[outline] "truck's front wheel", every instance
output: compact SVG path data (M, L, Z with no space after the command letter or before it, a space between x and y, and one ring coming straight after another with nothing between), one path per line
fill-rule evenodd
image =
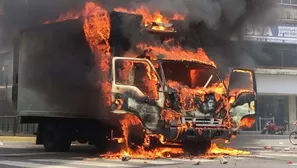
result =
M189 153L191 155L202 155L206 153L211 146L211 141L209 140L205 140L203 141L197 141L199 142L191 141L186 141L182 143L183 148L185 152Z
M68 135L64 128L58 125L60 124L45 124L44 127L42 134L43 138L43 143L44 147L47 152L67 152L69 149L71 145L71 142L70 137L66 136Z

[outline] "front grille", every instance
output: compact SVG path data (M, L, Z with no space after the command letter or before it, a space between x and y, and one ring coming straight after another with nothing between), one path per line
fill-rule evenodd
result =
M221 119L213 119L215 118L209 119L201 119L186 117L182 117L182 124L191 123L196 123L196 126L199 127L209 127L222 126L222 124L223 120Z

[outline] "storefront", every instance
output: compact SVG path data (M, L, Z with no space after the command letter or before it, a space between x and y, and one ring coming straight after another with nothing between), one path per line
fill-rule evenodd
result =
M254 60L256 67L255 71L257 84L258 97L257 112L258 118L257 123L253 126L252 130L258 130L262 129L266 119L273 119L277 125L283 125L285 120L289 121L288 128L291 130L296 128L291 124L297 119L296 117L297 109L296 111L297 81L297 5L292 3L297 1L289 1L279 0L278 16L274 22L264 23L255 23L252 19L247 22L243 28L243 32L240 39L244 44L244 51Z
M258 96L258 105L257 109L258 115L258 121L257 125L259 130L261 125L262 128L266 118L274 118L275 123L278 125L283 125L285 124L284 120L289 121L288 127L290 130L295 128L292 124L296 119L296 106L297 100L296 102L297 88L297 70L275 69L255 69L256 75ZM262 120L259 119L262 118Z

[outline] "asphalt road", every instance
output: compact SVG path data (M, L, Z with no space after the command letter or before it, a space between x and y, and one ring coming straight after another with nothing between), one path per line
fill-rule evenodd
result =
M251 168L266 167L273 168L297 166L297 150L288 140L287 136L275 136L249 135L245 134L239 136L229 144L227 145L228 147L237 148L248 150L253 153L249 156L243 156L208 159L180 159L178 158L166 159L148 160L132 159L128 161L122 161L118 159L100 159L96 153L93 147L77 145L72 146L71 151L67 153L45 153L42 146L38 146L28 142L27 143L3 141L0 145L0 168L17 168L21 167L32 168L78 168L82 167L85 168L106 167L133 168L144 167L148 168L153 167L165 167L178 168L182 167L189 168L199 167L210 168L219 168L223 167L232 168L230 167L242 168L246 167ZM264 149L265 146L271 146L271 149ZM222 164L223 159L227 161L227 164ZM199 166L194 164L199 162Z

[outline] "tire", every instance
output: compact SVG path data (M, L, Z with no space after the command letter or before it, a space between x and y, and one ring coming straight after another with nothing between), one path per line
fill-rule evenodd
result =
M297 132L296 131L292 132L289 136L289 139L291 143L291 144L296 145L297 145Z
M71 145L71 141L67 135L68 135L65 129L64 129L58 124L45 124L44 127L42 135L43 135L43 143L45 151L50 152L65 152L69 151Z
M156 149L160 144L160 140L156 137L152 137L150 138L150 142L151 143L147 144L148 145L143 148L148 151Z
M143 131L143 127L140 125L131 125L130 127L129 125L128 132L128 147L133 150L136 150L138 147L143 145L145 140L145 135Z
M96 150L98 153L103 154L101 153L106 153L108 150L109 144L107 139L105 140L104 138L102 139L95 144Z
M108 150L110 146L110 144L108 138L105 136L107 136L107 132L101 131L103 132L99 132L96 136L95 139L92 140L92 144L96 147L96 151L101 154L108 152Z
M266 130L262 130L261 134L266 134Z

